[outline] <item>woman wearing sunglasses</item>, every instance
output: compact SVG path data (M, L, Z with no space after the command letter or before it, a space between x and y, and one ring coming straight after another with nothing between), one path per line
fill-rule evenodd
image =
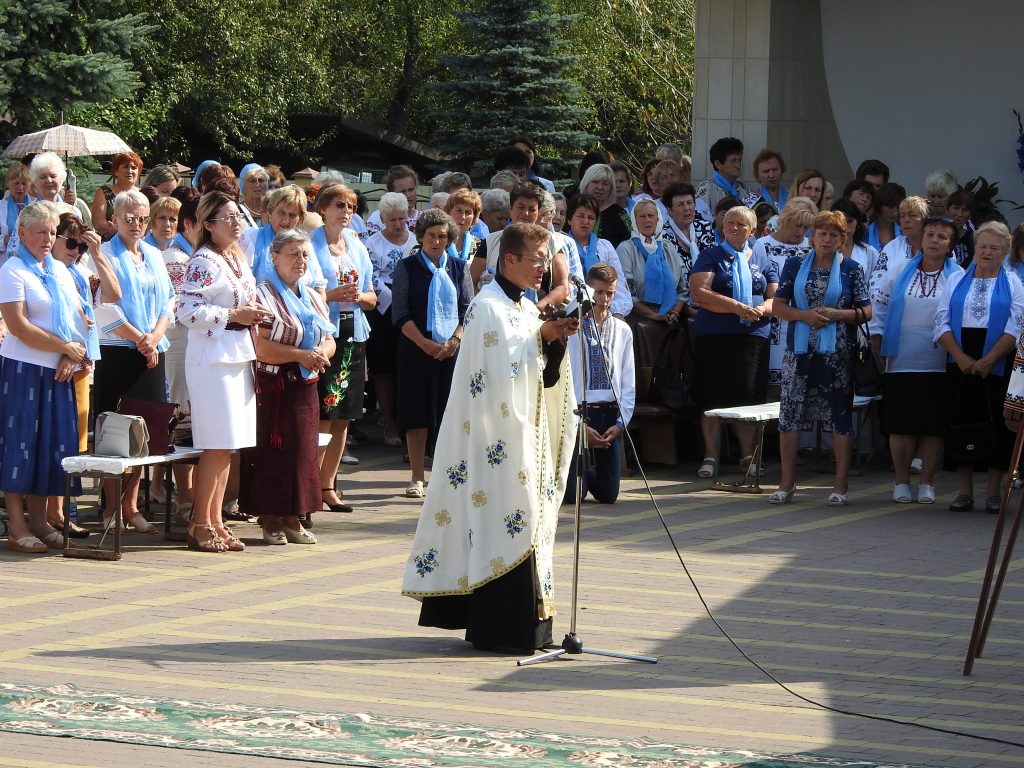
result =
M142 240L151 217L148 199L135 189L119 193L114 199L112 221L117 233L102 247L102 253L111 263L120 285L120 299L115 301L101 289L96 300L102 358L96 366L94 381L94 402L97 413L116 410L120 398L125 396L149 401L166 402L164 353L170 346L165 334L173 321L175 295L160 251ZM104 481L106 508L104 515L105 527L116 519L116 505L120 503L124 520L138 532L154 533L158 530L138 511L137 502L141 474L136 471L127 484L119 501L116 497L116 481Z
M87 227L75 214L65 213L60 216L52 252L54 259L66 265L73 279L85 313L91 323L87 331L89 365L80 367L72 376L76 398L78 434L78 452L85 453L88 449L89 381L94 363L100 358L99 341L99 330L95 324L94 297L99 291L110 302L120 301L121 295L120 284L111 264L102 251L100 234ZM62 496L48 497L47 508L48 522L57 529L63 527ZM75 538L88 537L89 531L72 523L70 527L70 535ZM88 259L83 258L88 251Z

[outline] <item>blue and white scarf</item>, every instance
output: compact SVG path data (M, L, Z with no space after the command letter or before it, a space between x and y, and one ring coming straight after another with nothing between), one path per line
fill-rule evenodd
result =
M810 309L806 291L807 280L815 258L815 251L811 250L803 260L794 281L793 294L794 302L800 310ZM837 308L842 292L841 269L842 255L837 251L834 255L822 307ZM819 328L815 352L821 354L835 353L837 332L837 322L832 322L827 325ZM794 325L794 354L803 355L808 353L811 326L802 320L795 320Z
M303 326L303 333L299 345L300 349L315 349L326 335L333 334L335 327L329 320L321 315L313 305L311 297L312 289L298 280L295 291L285 285L276 269L273 269L267 280L283 299L290 313ZM318 374L300 365L299 366L302 377L307 380Z
M73 309L61 285L56 273L56 263L52 255L48 253L41 262L27 249L23 243L18 243L17 255L28 269L39 277L51 299L51 318L52 332L64 341L69 342L74 340L76 335L73 318Z
M89 360L96 361L100 359L99 331L95 321L95 317L88 282L78 269L77 264L70 264L68 269L74 281L81 299L82 308L86 316L92 322L86 331L85 345L87 350L87 356Z
M1000 268L996 280L996 285L991 297L983 355L987 355L1004 332L1012 307L1012 294L1007 273L1004 269ZM950 325L957 343L962 349L962 334L963 306L976 270L976 264L972 264L950 297ZM1005 368L1005 357L993 366L992 371L997 375L1003 375Z
M881 347L881 355L885 357L895 357L899 351L907 292L911 281L922 263L923 253L919 251L916 256L908 262L894 283L883 328L883 335ZM942 271L946 279L958 269L955 260L947 257L943 265Z
M727 240L723 239L719 245L733 257L730 266L732 281L732 299L753 308L752 277L748 261L749 247L745 247L742 252L737 251ZM746 325L752 324L747 320L739 321Z
M136 264L119 235L115 235L110 242L113 257L112 261L122 290L122 296L118 303L129 323L142 333L151 333L155 320L159 317L166 302L175 295L160 253L146 243L140 242L139 246L144 262L143 268L150 272L155 282L155 288L151 294L143 291L138 277ZM170 342L164 336L156 348L162 353L169 348Z
M421 249L419 256L432 275L428 293L426 324L433 340L438 343L443 343L450 339L458 326L458 294L454 283L447 272L448 255L444 251L440 255L438 265L434 265Z

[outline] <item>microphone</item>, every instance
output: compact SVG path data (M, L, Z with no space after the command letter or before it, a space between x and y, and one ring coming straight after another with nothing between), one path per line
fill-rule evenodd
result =
M567 315L576 315L578 311L582 311L582 315L588 315L592 312L595 298L591 287L580 277L570 273L569 277L571 284L575 287L575 291L570 293L566 300L564 310ZM575 294L575 300L571 297Z

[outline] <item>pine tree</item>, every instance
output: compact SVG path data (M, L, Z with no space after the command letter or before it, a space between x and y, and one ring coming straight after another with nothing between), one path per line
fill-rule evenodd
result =
M551 0L484 0L479 10L458 14L465 30L467 54L442 57L454 79L436 84L447 109L437 114L439 138L433 139L438 148L477 170L484 170L496 150L508 144L511 137L519 133L531 136L543 156L571 158L586 150L596 138L581 129L588 112L579 106L580 96L578 86L564 74L577 61L575 56L566 52L560 36L576 17L555 13Z
M130 50L146 43L146 38L156 28L146 23L145 15L128 13L129 3L124 0L7 0L0 15L0 112L8 121L0 124L2 138L43 129L58 123L62 112L70 117L79 109L128 97L139 87L139 79L130 62Z

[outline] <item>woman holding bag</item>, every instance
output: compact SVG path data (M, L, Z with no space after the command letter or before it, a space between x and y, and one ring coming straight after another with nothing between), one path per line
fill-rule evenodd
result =
M1010 245L1009 231L1004 224L989 221L975 232L975 257L966 273L949 277L941 293L935 320L934 340L949 353L951 360L947 367L951 425L947 448L947 469L956 468L960 490L949 510L960 512L973 510L973 471L987 470L986 512L997 513L1000 505L1000 482L1009 465L1014 436L1006 429L1002 416L1002 404L1006 393L1013 356L1024 310L1024 287L1001 266ZM971 464L966 461L957 449L957 427L961 425L976 427L989 423L990 450Z
M828 499L829 506L845 506L848 502L848 481L853 445L853 355L856 344L856 323L871 319L871 308L867 280L861 267L853 260L844 260L839 250L846 235L846 219L840 212L821 212L813 220L811 242L813 249L807 256L790 258L785 264L772 312L788 323L787 347L783 361L779 425L781 476L779 488L768 497L771 504L789 503L795 491L796 462L801 431L813 430L819 423L832 432L836 467L834 485Z

